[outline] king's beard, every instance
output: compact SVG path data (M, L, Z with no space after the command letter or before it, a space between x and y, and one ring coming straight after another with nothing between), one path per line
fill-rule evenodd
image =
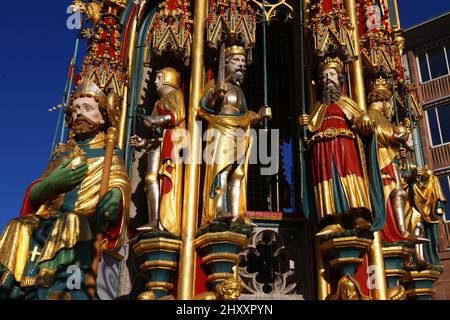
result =
M90 137L96 134L100 131L102 125L94 123L86 117L80 115L74 120L72 120L71 127L72 132L78 137L82 139L85 139Z
M342 95L341 89L339 84L336 83L331 80L327 80L330 82L325 84L323 89L322 96L322 102L326 104L335 103L339 100Z
M243 70L237 70L232 72L231 72L228 77L228 78L230 81L230 82L238 84L242 84L244 80L245 75Z

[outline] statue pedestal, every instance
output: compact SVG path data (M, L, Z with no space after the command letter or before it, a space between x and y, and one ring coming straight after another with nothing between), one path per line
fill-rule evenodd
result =
M214 291L217 284L221 283L228 278L233 277L233 268L239 264L239 254L247 245L247 236L243 234L229 231L225 231L223 232L212 232L206 233L198 237L195 242L196 248L202 258L202 264L206 266L206 269L209 273L207 279L209 290Z
M402 283L406 290L407 298L409 300L431 300L431 298L436 292L436 290L432 288L434 282L438 280L441 275L441 272L434 270L427 269L420 271L409 271L406 276L402 279Z
M173 239L169 239L161 237L144 239L138 241L133 247L134 252L143 258L143 261L140 266L140 269L144 274L148 276L151 281L146 284L146 288L154 295L154 299L158 299L167 295L167 292L173 289L173 283L170 281L172 276L177 267L177 260L180 249L181 241Z
M387 282L388 295L387 299L402 300L406 299L406 295L405 291L403 287L401 287L400 280L409 273L403 269L405 261L409 260L412 255L414 251L414 245L411 247L400 245L397 246L384 246L382 249L384 260L385 271Z
M352 277L354 277L356 267L364 262L362 257L370 247L372 240L355 236L351 236L349 237L337 237L325 241L320 244L320 249L324 257L326 254L329 258L329 265L331 268L338 269L342 277L348 274Z

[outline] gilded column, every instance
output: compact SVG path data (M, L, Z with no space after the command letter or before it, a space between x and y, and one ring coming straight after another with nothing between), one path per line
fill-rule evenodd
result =
M357 10L355 0L344 0L344 3L350 22L354 28L353 33L353 39L355 46L355 55L359 58L349 64L349 72L351 97L355 100L363 111L367 110L363 75L362 58L360 52L360 46L358 28ZM369 260L369 265L375 266L375 285L372 291L372 295L375 300L386 300L387 298L386 292L387 288L382 250L381 237L379 232L375 232L373 241L368 254Z
M198 106L199 106L203 88L204 60L203 62L204 42L204 35L206 19L206 14L207 0L196 0L194 11L194 22L192 54L189 105L188 128L191 138L191 142L188 162L185 167L184 190L181 233L182 237L182 241L180 253L180 260L178 279L178 300L188 300L193 299L194 293L195 258L196 258L194 239L197 222L197 218L199 198L200 157L199 156L201 149L201 127L196 124Z
M355 100L363 111L366 111L366 103L364 83L362 63L362 59L360 53L359 41L357 13L356 3L355 0L344 0L345 8L351 24L354 28L352 35L353 39L354 47L354 53L358 58L349 64L350 91L350 95L353 100Z

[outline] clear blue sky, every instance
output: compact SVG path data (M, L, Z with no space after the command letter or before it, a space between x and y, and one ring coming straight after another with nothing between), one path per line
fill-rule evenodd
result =
M65 0L37 2L27 1L8 1L3 4L3 14L0 20L0 38L1 42L0 59L0 88L1 118L0 132L2 153L0 160L2 176L0 183L0 231L9 219L18 215L24 193L30 182L39 177L47 162L50 150L57 117L57 112L48 113L49 108L60 103L69 64L73 51L76 32L66 29L66 8L72 1ZM450 10L450 1L446 0L398 0L402 27L405 28Z

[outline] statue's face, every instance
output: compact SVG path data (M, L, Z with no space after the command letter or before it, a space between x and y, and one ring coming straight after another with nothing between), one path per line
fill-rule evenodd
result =
M327 68L329 69L325 69L322 73L322 80L324 87L327 86L335 86L339 85L339 76L337 71L333 68Z
M342 299L345 300L357 300L357 292L356 287L354 283L350 281L347 281L344 286L342 292Z
M226 59L226 63L225 70L227 75L231 75L234 80L237 80L241 82L243 81L247 63L246 62L246 58L244 55L240 54L235 54Z
M165 84L163 84L163 76L162 72L158 72L155 79L155 85L157 93L160 97L162 97L174 89L172 86Z
M99 108L98 104L93 97L81 97L74 100L71 109L71 115L72 119L71 123L71 127L75 134L88 133L98 130L105 122Z
M158 91L161 87L162 85L163 87L163 76L162 72L159 72L156 76L155 82L156 90Z

